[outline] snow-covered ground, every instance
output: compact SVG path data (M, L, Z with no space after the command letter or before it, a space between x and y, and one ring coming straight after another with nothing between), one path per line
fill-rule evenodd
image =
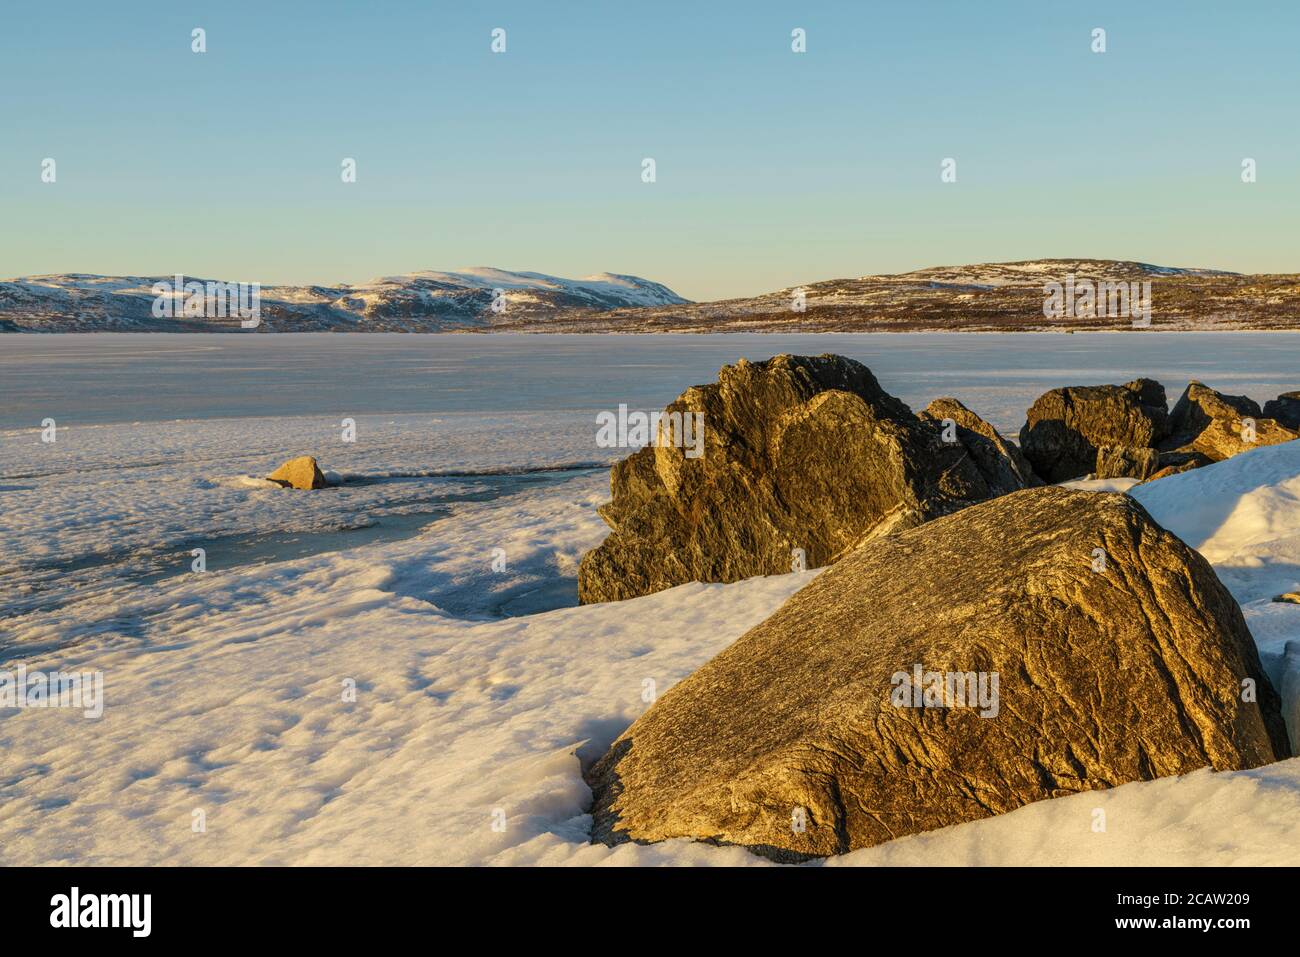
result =
M98 720L71 709L0 710L0 863L475 863L772 865L744 851L681 841L613 849L588 843L582 762L593 759L661 693L766 617L815 573L775 576L729 585L690 585L616 605L576 607L576 562L606 532L594 509L608 496L604 463L626 451L595 449L590 414L541 412L357 416L358 442L344 443L337 417L294 416L66 426L52 446L34 428L0 431L0 669L102 671L106 707ZM895 841L830 862L836 865L967 863L1255 864L1300 862L1300 758L1247 772L1195 774L1039 803L998 818ZM1300 587L1300 442L1253 451L1221 464L1131 490L1156 518L1203 552L1242 603L1269 672L1286 692L1293 722L1300 683L1300 605L1271 603L1272 595ZM306 451L349 481L341 488L307 493L272 488L258 479L283 459ZM192 547L208 548L208 571L190 572ZM1106 812L1106 832L1093 832L1096 807Z
M527 413L510 415L356 416L356 442L345 442L341 418L299 417L56 426L54 443L41 442L41 429L0 431L0 493L0 648L16 638L69 639L98 628L114 594L133 591L142 581L185 575L191 569L193 548L204 548L210 575L259 558L351 548L360 542L408 537L477 501L507 500L532 489L577 483L594 488L605 483L591 468L617 457L619 451L595 448L590 416ZM264 479L280 462L299 454L313 454L343 486L313 495L288 495Z

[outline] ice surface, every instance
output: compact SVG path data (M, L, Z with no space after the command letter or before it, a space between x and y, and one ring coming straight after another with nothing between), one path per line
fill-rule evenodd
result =
M661 409L687 386L714 381L720 366L743 357L757 361L780 352L815 355L833 351L865 362L884 387L918 410L940 395L957 397L1007 435L1016 436L1035 397L1058 386L1124 382L1146 374L1165 384L1172 402L1193 377L1229 394L1248 394L1261 402L1296 387L1300 333L867 334L593 335L278 334L106 334L0 335L0 428L35 428L46 415L76 423L271 416L547 411L599 412L624 402L634 409ZM0 473L8 450L0 444Z

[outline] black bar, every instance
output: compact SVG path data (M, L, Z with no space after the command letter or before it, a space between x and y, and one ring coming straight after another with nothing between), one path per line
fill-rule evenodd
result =
M1195 935L1226 943L1259 940L1292 929L1295 917L1286 902L1296 869L1054 868L863 868L774 867L746 869L710 868L630 869L67 868L0 870L8 936L14 944L30 939L90 942L111 937L129 945L147 942L204 944L283 941L297 945L371 941L400 931L447 944L469 932L483 947L523 934L536 946L578 944L594 935L673 947L700 940L776 939L775 934L806 935L809 946L840 938L873 949L891 940L906 949L927 939L936 944L1007 942L1016 939L1081 943L1099 938L1178 942ZM84 907L87 896L149 894L149 936L136 936L126 910L120 927L52 927L56 895L68 896L75 885Z

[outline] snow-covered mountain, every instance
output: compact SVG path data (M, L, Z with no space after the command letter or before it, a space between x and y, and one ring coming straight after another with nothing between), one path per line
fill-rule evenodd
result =
M474 267L454 272L426 271L384 277L360 284L260 287L261 331L397 331L428 332L485 327L515 321L540 322L555 314L680 305L688 302L666 286L634 276L603 273L575 280L531 272L515 272L488 267ZM216 331L239 328L239 318L173 318L155 315L155 283L173 283L175 276L124 277L77 274L59 274L0 281L0 331ZM185 276L185 282L216 282L203 277Z
M1132 316L1053 319L1044 314L1045 288L1048 283L1084 282L1137 284L1140 294L1150 282L1150 329L1300 329L1300 274L1248 275L1212 269L1171 267L1139 262L1092 259L1044 259L1027 261L931 267L903 273L815 281L746 298L556 316L544 327L526 320L506 323L503 328L521 331L604 332L798 332L1082 330L1132 328Z
M746 298L692 303L661 284L632 276L603 273L576 280L479 266L454 272L424 271L378 278L358 285L262 286L259 331L732 332L998 331L1115 329L1132 327L1132 317L1103 315L1067 319L1048 317L1044 308L1046 284L1065 281L1149 285L1151 330L1300 329L1300 274L1243 274L1211 269L1171 267L1139 262L1091 259L1045 259L1016 262L931 267L904 273L815 281ZM171 282L174 277L114 277L62 273L0 282L0 331L219 331L239 329L239 318L160 318L154 315L154 282Z

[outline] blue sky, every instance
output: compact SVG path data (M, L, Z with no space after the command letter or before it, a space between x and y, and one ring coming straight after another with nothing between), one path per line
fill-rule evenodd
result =
M1300 3L1109 3L433 2L136 2L8 3L0 21L0 277L56 272L207 275L265 283L354 281L417 269L488 265L577 276L603 271L642 274L695 299L751 294L814 280L956 263L1086 255L1259 272L1300 271ZM1242 158L1258 161L1258 183L1241 183ZM340 182L342 158L357 159L357 183ZM808 53L790 52L792 28L806 29ZM943 158L957 159L957 183L939 181ZM1092 28L1107 30L1107 53L1090 52ZM206 29L208 52L190 52L192 28ZM507 30L507 52L490 52L492 28ZM41 160L56 159L57 183L41 183ZM641 182L642 158L656 159L657 182Z

